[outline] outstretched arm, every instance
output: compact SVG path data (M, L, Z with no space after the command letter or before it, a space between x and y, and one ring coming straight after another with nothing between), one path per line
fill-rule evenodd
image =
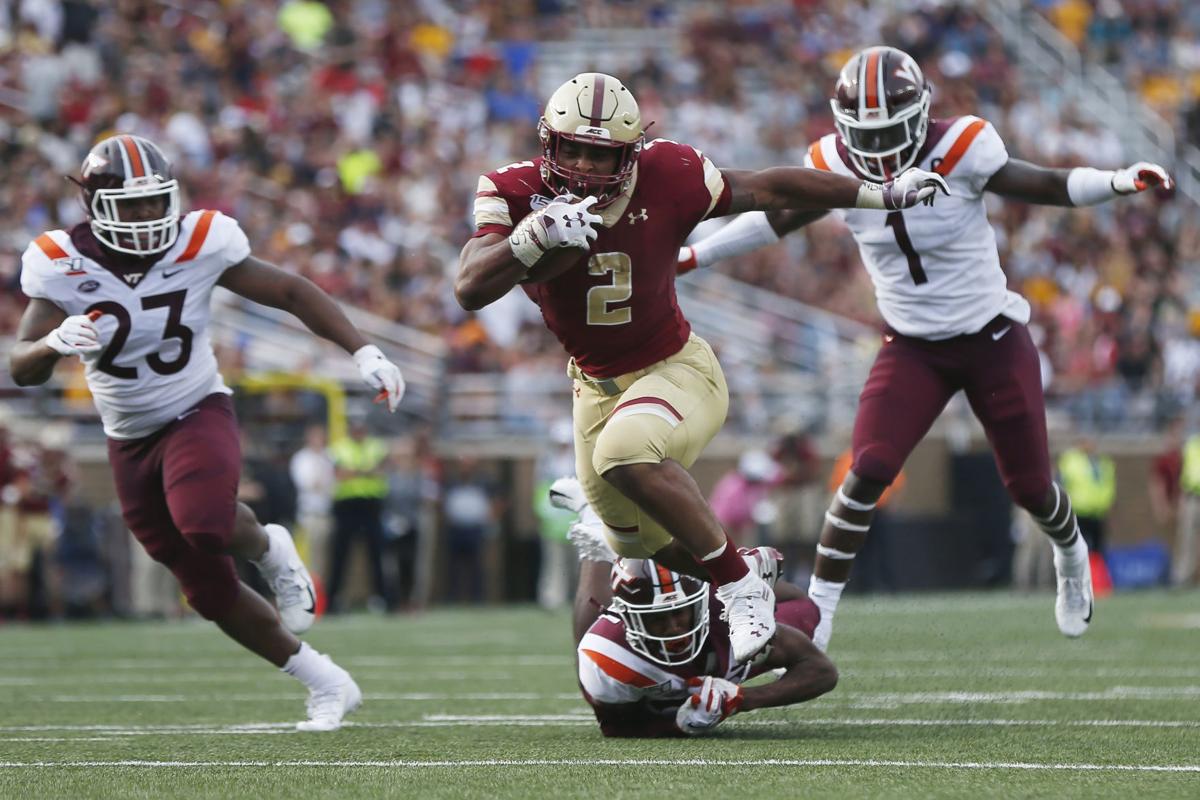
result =
M389 409L394 411L404 392L404 381L398 368L384 357L378 347L369 343L332 298L308 279L286 271L250 255L242 262L226 270L218 281L220 285L241 296L259 303L286 311L296 316L315 334L336 344L352 355L365 382L385 394ZM385 398L382 393L377 400Z
M20 386L40 385L48 381L57 362L64 354L49 344L50 336L68 319L68 315L54 303L41 298L32 298L21 317L16 336L17 340L9 354L10 373L15 383Z
M747 212L716 233L693 246L681 248L677 270L679 274L774 243L782 236L820 218L832 208L866 208L888 210L907 208L922 202L931 203L938 189L947 194L949 189L941 175L912 168L893 181L879 185L828 171L801 167L776 167L758 171L723 170L722 174L730 188L731 200L728 213Z
M827 656L818 649L806 635L790 626L779 624L766 665L770 668L784 667L786 671L779 681L743 689L741 711L793 704L813 699L832 690L836 686L838 677L837 669Z
M1123 170L1110 171L1084 167L1068 169L1051 169L1016 159L1010 159L985 183L985 189L1005 197L1029 203L1064 206L1085 206L1099 204L1123 195L1138 193L1154 186L1170 187L1171 181L1166 171L1160 166L1146 162L1139 162Z

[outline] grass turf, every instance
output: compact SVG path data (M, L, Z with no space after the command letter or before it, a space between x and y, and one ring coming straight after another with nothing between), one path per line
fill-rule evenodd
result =
M204 622L0 627L0 797L571 797L634 798L695 796L986 797L1196 797L1200 791L1200 611L1195 594L1146 593L1102 599L1087 637L1066 641L1053 626L1052 595L966 594L844 601L830 651L843 676L835 693L806 705L736 716L710 737L693 740L603 740L575 687L567 616L527 608L472 611L449 610L401 618L351 617L319 621L308 639L354 672L367 697L351 726L333 734L297 734L289 724L302 716L303 692L295 682L240 650Z

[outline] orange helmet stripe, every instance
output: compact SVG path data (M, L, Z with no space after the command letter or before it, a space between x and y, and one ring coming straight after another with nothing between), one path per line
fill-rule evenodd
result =
M865 71L866 103L866 108L879 108L881 105L879 97L880 94L877 77L880 55L879 49L874 49L869 54L867 58Z
M142 177L146 175L146 172L138 145L131 136L121 136L119 140L127 155L130 164L131 172L131 177Z
M185 251L176 261L177 263L191 260L198 254L203 245L213 220L217 212L213 210L207 210L202 213L198 222L192 233Z
M669 593L675 590L675 584L670 571L660 564L655 563L662 593L664 594Z
M943 176L949 175L976 137L986 124L985 120L979 119L972 123L960 134L934 171Z

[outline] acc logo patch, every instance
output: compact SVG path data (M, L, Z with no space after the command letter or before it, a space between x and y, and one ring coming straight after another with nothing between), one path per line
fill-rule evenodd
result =
M540 194L535 194L531 196L529 201L531 209L540 209L546 207L551 201L552 199Z
M77 288L79 292L88 293L93 292L100 288L100 282L94 279L90 279L80 283Z

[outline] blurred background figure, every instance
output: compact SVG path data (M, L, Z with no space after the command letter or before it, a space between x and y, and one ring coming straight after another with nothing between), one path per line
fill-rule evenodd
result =
M1200 434L1194 434L1188 437L1182 447L1181 480L1181 503L1179 509L1179 520L1171 573L1171 583L1176 586L1193 586L1197 583L1198 533L1197 529L1200 525Z
M353 418L350 422L348 436L334 443L331 449L336 477L332 508L334 523L331 543L330 570L327 587L329 609L334 612L344 610L345 603L341 593L352 545L357 540L362 540L366 547L373 592L367 605L374 610L385 610L389 605L390 595L384 572L384 536L383 523L384 501L388 494L388 480L384 472L389 447L380 439L369 435L365 418Z
M494 489L478 459L468 456L462 456L447 465L442 498L442 510L444 525L447 563L446 596L450 602L479 604L488 596L489 583L485 568L486 545L495 537L500 508Z
M305 445L292 456L289 465L289 473L297 495L297 527L293 534L298 540L298 547L311 572L323 582L328 578L329 550L329 537L332 524L331 514L334 490L337 480L333 459L329 452L327 432L324 425L314 424L305 428Z
M386 468L388 487L383 516L385 577L390 587L390 611L406 611L412 608L416 599L414 592L419 548L428 544L426 535L422 529L423 507L429 496L431 488L418 460L417 443L409 436L392 441Z
M806 585L811 573L815 547L819 539L826 497L825 488L821 481L820 459L813 439L806 431L794 431L777 438L771 449L771 455L778 467L778 475L770 496L778 507L777 519L770 529L769 543L784 555L783 572L787 580L798 585Z
M1072 500L1080 531L1089 547L1093 580L1097 593L1101 593L1107 588L1112 589L1105 556L1108 542L1108 519L1113 509L1117 491L1116 470L1113 459L1098 452L1096 438L1089 434L1081 438L1076 446L1066 449L1059 457L1057 467L1064 488Z
M548 610L564 607L570 603L575 593L574 585L578 572L574 547L567 541L567 532L576 517L575 513L552 505L549 500L549 488L556 478L575 475L573 428L571 419L560 419L552 426L547 446L536 462L532 505L537 522L541 556L538 570L537 599L540 606Z
M766 528L774 523L778 517L778 507L770 495L772 487L779 478L780 467L765 450L748 450L740 456L737 465L717 481L709 497L710 506L732 541L738 546L753 547L766 540Z

